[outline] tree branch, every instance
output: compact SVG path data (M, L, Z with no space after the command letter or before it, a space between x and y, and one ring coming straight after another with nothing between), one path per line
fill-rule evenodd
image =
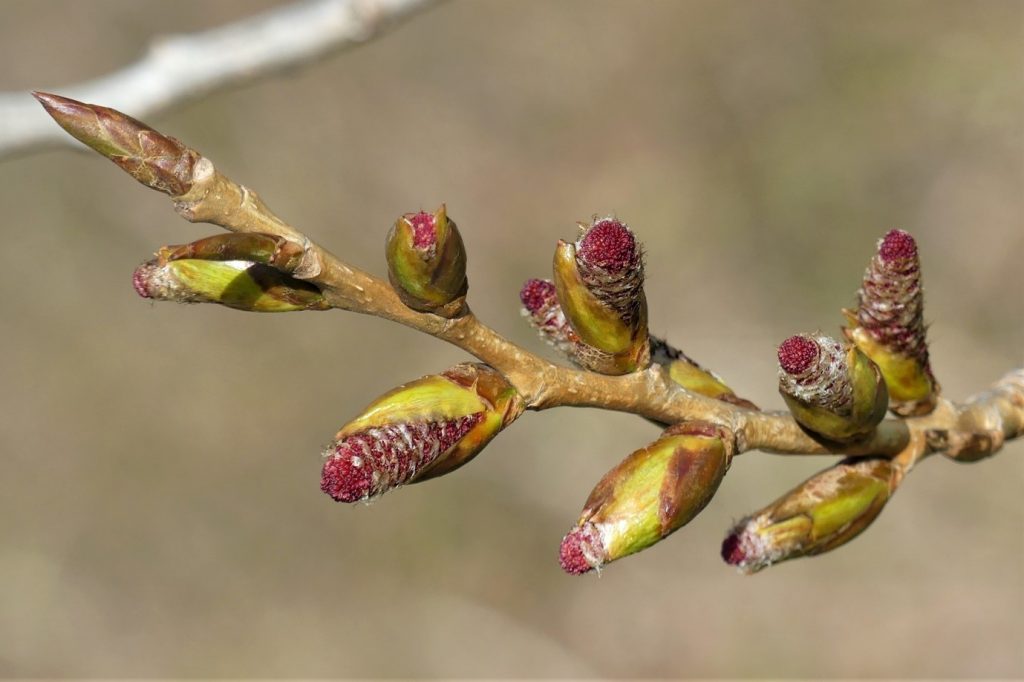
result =
M309 0L276 9L227 25L196 33L165 37L154 42L141 60L120 70L94 80L62 88L67 94L84 101L104 101L119 109L135 112L139 116L148 116L209 93L262 78L289 68L309 63L340 49L370 41L407 16L433 5L438 0ZM74 142L56 128L27 92L0 92L0 158Z

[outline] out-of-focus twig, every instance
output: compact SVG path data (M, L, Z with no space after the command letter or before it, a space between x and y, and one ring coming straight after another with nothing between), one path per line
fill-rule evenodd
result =
M308 0L272 10L231 24L195 33L165 37L153 43L147 53L140 61L98 79L61 88L62 92L81 100L106 102L117 108L145 116L167 109L185 101L314 61L334 51L370 40L412 13L435 4L438 0ZM38 106L29 91L0 93L0 158L54 146L77 143L61 131Z

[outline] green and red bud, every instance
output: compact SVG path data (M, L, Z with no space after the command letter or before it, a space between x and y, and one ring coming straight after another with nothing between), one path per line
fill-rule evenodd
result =
M466 251L455 222L447 217L446 208L443 204L434 214L423 212L405 214L397 220L387 236L386 255L390 282L404 303L411 308L448 317L456 315L461 311L468 286L466 275Z
M869 526L879 514L895 489L896 479L894 467L888 459L847 459L809 479L764 509L740 521L729 533L722 545L722 557L729 564L749 575L781 561L830 551L850 541Z
M223 233L182 245L165 246L159 250L158 256L166 261L188 259L196 259L218 261L248 261L270 266L285 273L292 273L299 267L305 254L304 247L284 237L263 233Z
M69 134L112 161L142 184L172 196L179 196L189 192L193 183L193 172L200 155L176 139L162 134L143 123L114 109L86 103L48 93L34 92L33 94L52 118Z
M270 266L243 260L218 261L187 258L175 260L167 260L161 257L143 263L133 272L133 284L137 293L144 298L183 303L214 303L249 312L287 312L309 310L328 310L331 306L317 287L304 281L296 279Z
M923 293L917 247L912 235L901 230L891 230L879 243L878 251L866 271L861 288L858 292L858 308L854 311L845 311L849 326L844 331L848 339L877 364L888 386L892 411L902 416L925 415L934 409L940 388L931 371L923 312Z
M731 436L721 428L705 422L689 422L669 427L657 441L631 454L605 475L591 493L575 527L564 537L560 549L560 564L570 574L582 574L615 560L650 547L696 517L714 495L728 468L734 451Z
M837 341L826 336L818 335L799 335L788 338L778 347L779 375L779 390L796 421L805 428L827 439L842 442L855 440L870 434L884 417L888 402L886 387L878 368L870 359L854 346L844 347Z
M570 324L582 343L595 352L581 358L587 368L606 374L623 374L642 369L650 363L647 323L647 307L643 288L644 274L641 248L628 226L613 218L600 218L585 226L579 240L574 243L560 241L556 249L553 268L558 300Z
M450 472L473 458L499 431L517 418L525 407L523 399L500 373L483 364L462 364L440 374L426 376L392 390L371 403L361 415L341 429L324 454L326 458L322 471L321 489L337 501L350 502L370 499L401 485L434 477Z
M555 286L550 280L528 279L520 290L520 300L522 304L522 314L543 340L569 357L574 360L574 349L580 342L565 316L558 301Z

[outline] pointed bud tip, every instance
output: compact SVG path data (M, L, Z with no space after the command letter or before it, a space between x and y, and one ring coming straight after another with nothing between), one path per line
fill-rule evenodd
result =
M369 466L365 466L364 460L350 452L345 451L344 445L339 445L334 454L327 459L323 466L321 481L321 490L336 501L349 503L368 498L372 487L372 473Z
M556 298L555 284L547 280L537 279L529 279L524 284L520 292L520 300L528 312L535 313L554 302Z
M778 360L780 367L789 375L799 375L806 371L818 359L819 347L815 340L807 336L801 335L796 335L786 339L778 348Z
M637 255L637 244L634 236L626 225L614 218L605 218L597 221L589 228L580 241L578 248L578 257L589 265L615 272L623 271L634 265Z
M886 234L880 244L878 252L881 259L885 262L916 259L918 254L916 242L910 234L902 230L897 229L893 229Z
M590 572L599 566L601 562L597 559L595 550L600 548L600 537L596 528L590 522L572 529L563 539L560 547L559 558L560 565L565 572L574 575L580 575Z
M435 216L423 211L417 213L407 215L406 219L412 227L413 231L413 244L415 248L422 249L428 249L436 243L436 223Z

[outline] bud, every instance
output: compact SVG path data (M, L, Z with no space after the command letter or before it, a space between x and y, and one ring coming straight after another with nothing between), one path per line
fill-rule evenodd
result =
M308 310L326 310L332 307L324 298L322 292L312 284L291 277L269 266L242 260L217 261L186 258L167 261L162 257L142 263L133 273L133 284L137 293L144 298L185 303L214 303L249 312L286 312Z
M571 358L574 356L574 347L580 342L567 320L558 302L555 286L551 281L538 279L528 279L520 291L520 300L523 306L522 313L543 340Z
M867 268L861 288L858 292L858 307L856 311L844 311L850 326L844 329L846 336L877 364L888 386L893 411L900 416L924 415L934 410L940 388L931 372L923 313L923 295L917 247L912 235L900 230L891 230L879 243L878 252Z
M588 498L577 524L563 539L560 550L560 564L567 573L581 574L651 546L695 518L714 495L729 466L733 452L731 438L727 432L709 423L690 422L669 427L657 441L631 454L603 477Z
M32 92L33 96L39 101L50 116L69 134L112 161L142 184L172 196L181 196L192 188L194 167L200 155L176 139L162 134L143 123L114 109L85 103L48 93Z
M664 340L651 336L650 340L651 356L652 361L667 368L670 379L675 383L691 392L754 410L758 409L756 405L749 401L739 397L714 373L702 367L680 350L674 347Z
M591 357L580 358L587 368L607 374L624 374L646 367L650 361L647 325L647 308L643 288L643 266L641 248L628 226L613 218L600 218L584 229L580 239L576 243L559 242L554 259L554 281L559 301L569 322L582 343L596 351Z
M161 247L158 256L165 261L188 259L196 259L218 261L247 261L264 264L286 273L293 273L300 264L305 253L302 246L284 237L263 233L223 233L195 241L185 245Z
M443 204L434 214L423 212L406 214L397 220L387 236L386 255L390 282L405 305L418 311L431 312L450 318L461 310L467 289L465 248L455 223L446 216L446 208Z
M796 421L806 428L828 439L841 442L855 440L869 434L884 417L888 400L885 384L877 367L863 353L853 346L844 349L839 341L820 335L796 335L785 340L778 348L780 392Z
M448 473L470 460L503 428L516 419L525 407L523 400L502 375L486 365L466 363L438 375L429 375L394 389L370 404L361 415L341 429L324 453L326 459L322 471L321 490L339 502L352 502L376 497L398 486Z
M764 509L740 521L727 536L722 546L722 559L749 575L784 560L823 553L847 543L869 526L879 514L895 488L895 469L887 459L847 459L809 479Z

